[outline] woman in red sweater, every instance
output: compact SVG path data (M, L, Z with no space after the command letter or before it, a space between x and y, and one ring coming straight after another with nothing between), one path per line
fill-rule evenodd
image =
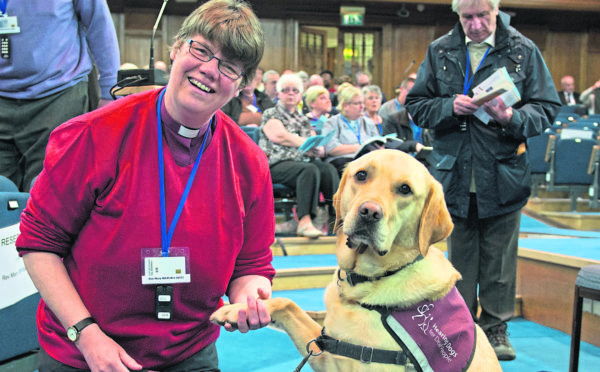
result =
M220 329L209 322L209 315L221 305L225 293L231 302L249 303L249 313L243 313L239 328L243 332L265 326L271 321L262 300L270 297L273 272L270 247L274 234L272 186L266 156L239 127L219 110L249 82L262 56L264 45L261 26L247 4L233 0L210 0L190 15L184 23L171 50L172 72L167 88L126 97L98 110L68 121L53 132L47 148L44 170L37 179L21 222L21 233L16 244L28 270L43 299L38 310L38 325L41 348L38 370L71 371L75 368L94 371L122 371L147 369L169 371L189 370L218 371L215 343Z

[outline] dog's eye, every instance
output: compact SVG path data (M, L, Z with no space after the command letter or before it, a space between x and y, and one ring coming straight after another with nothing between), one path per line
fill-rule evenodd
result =
M367 172L363 170L359 171L355 174L355 179L358 181L365 181L367 178Z
M410 186L406 184L402 184L396 188L396 192L403 195L407 195L412 193L412 190Z

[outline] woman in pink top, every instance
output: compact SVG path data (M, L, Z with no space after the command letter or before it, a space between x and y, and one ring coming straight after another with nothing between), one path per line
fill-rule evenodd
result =
M71 371L75 368L96 371L160 370L165 371L195 370L218 371L215 343L220 329L209 322L209 315L220 306L225 293L231 302L249 303L249 313L241 313L240 332L265 326L271 321L262 300L270 297L273 274L271 247L274 231L272 187L266 155L219 109L250 82L265 48L260 23L246 4L235 0L210 0L188 16L176 38L170 57L174 61L168 87L127 97L68 122L55 129L48 144L44 168L34 186L21 223L21 233L16 244L31 277L43 298L38 311L38 325L41 348L39 355L40 370Z

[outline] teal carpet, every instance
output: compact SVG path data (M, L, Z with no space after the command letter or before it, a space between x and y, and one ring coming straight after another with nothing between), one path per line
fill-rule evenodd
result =
M297 367L301 360L300 355L286 334L269 328L265 328L245 334L222 332L217 344L222 372L237 372L242 371L265 372L292 372ZM501 362L504 372L536 372L540 371L557 372L568 372L568 366L570 347L570 336L566 334L523 319L517 318L510 322L508 330L511 341L517 353L517 359L513 361ZM317 310L324 309L322 288L308 290L280 291L273 293L274 297L287 297L293 299L303 308L309 310ZM595 372L600 370L600 348L582 342L580 356L580 372ZM307 365L301 370L309 372L313 370Z

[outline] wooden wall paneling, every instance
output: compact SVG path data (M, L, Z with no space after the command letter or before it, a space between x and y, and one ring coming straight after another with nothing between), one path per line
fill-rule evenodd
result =
M394 74L392 75L394 87L402 81L408 74L417 72L420 65L424 60L428 46L434 41L437 28L434 26L417 26L405 25L395 29L394 36L394 53L392 62L393 66Z
M387 24L382 28L381 39L381 46L382 50L381 57L381 73L383 77L381 80L380 87L386 96L389 101L395 97L394 88L396 84L394 77L394 55L397 50L397 46L393 41L393 28L391 24Z
M293 19L287 19L285 22L285 29L284 46L283 51L285 56L284 63L284 69L288 69L294 71L299 71L299 24L297 20Z
M557 90L562 90L560 81L563 76L568 75L576 77L581 75L580 67L581 53L581 34L577 33L555 32L551 32L551 44L547 50L549 58L546 62L553 78Z
M283 20L269 19L261 19L261 24L262 24L265 36L265 51L260 66L265 70L275 70L281 73L285 68L285 60L287 53L285 39L285 24Z

